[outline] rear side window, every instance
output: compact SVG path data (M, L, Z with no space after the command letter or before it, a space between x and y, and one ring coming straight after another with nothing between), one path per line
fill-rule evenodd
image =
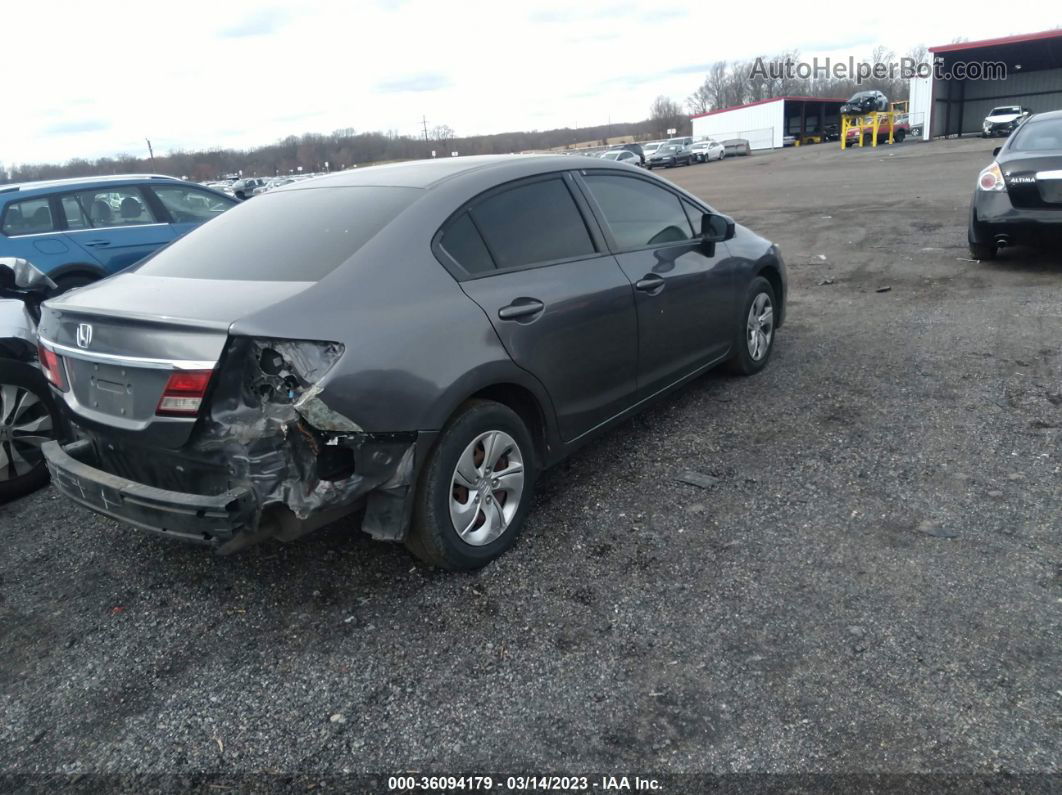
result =
M493 261L479 233L466 211L448 225L442 236L439 244L467 273L477 275L495 270Z
M508 269L595 254L594 246L581 214L570 192L561 178L551 178L517 186L491 196L472 207L470 211L499 269Z
M158 222L140 189L133 185L123 187L108 187L78 192L75 196L87 215L91 226L98 228L149 224Z
M679 198L667 190L635 177L590 174L584 177L606 220L620 249L628 250L685 241L692 238L692 227Z
M422 192L419 188L365 187L307 188L266 193L239 205L195 229L146 261L137 269L141 274L202 279L261 281L317 281L336 269L417 198Z
M64 196L61 201L66 219L68 229L73 230L85 229L91 226L86 218L86 214L80 204L76 196Z
M9 204L3 215L2 231L6 235L11 236L46 233L56 230L49 203L49 198L45 198L31 199Z

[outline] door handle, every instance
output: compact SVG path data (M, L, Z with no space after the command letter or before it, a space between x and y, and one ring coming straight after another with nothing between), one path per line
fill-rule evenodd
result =
M634 284L635 288L640 291L654 294L660 292L666 284L665 280L659 275L650 273Z
M84 245L91 247L102 247L109 246L112 242L108 240L91 240L85 242Z
M537 315L543 311L545 307L544 303L536 299L528 298L518 298L510 304L501 308L498 312L499 319L504 320L514 320L528 318Z

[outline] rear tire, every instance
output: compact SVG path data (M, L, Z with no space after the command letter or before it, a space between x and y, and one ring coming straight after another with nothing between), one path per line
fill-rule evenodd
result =
M756 277L750 283L746 291L738 326L735 335L735 350L727 364L731 372L742 375L753 375L765 367L770 357L776 336L775 319L778 306L774 290L770 283L764 277Z
M451 570L472 570L484 566L502 554L515 542L530 507L537 473L533 443L526 425L514 411L497 402L476 400L467 403L444 428L422 471L416 490L412 526L405 545L418 558L428 564Z
M80 274L57 278L56 280L57 288L51 295L59 295L66 292L98 281L98 279L92 276Z
M995 259L998 249L994 244L988 244L969 242L969 251L972 258L983 261L987 261Z
M33 492L48 482L49 476L40 448L43 441L56 438L62 426L58 412L43 374L33 366L19 361L0 359L0 501L5 502Z

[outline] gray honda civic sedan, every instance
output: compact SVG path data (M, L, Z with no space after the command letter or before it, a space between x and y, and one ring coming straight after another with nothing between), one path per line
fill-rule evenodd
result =
M484 565L510 547L527 516L538 475L587 440L719 363L749 375L765 367L784 314L787 275L778 248L671 184L634 167L595 159L554 156L489 156L413 162L343 172L293 184L237 206L125 272L46 302L40 324L41 365L74 430L72 441L47 443L45 457L58 490L83 506L147 531L233 551L264 538L290 540L350 513L360 512L362 529L376 538L404 542L417 556L434 565L464 570Z

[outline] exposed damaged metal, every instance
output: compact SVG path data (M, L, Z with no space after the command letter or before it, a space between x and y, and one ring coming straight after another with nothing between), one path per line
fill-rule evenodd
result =
M238 548L263 537L295 538L353 510L374 490L380 490L380 500L370 500L368 531L376 538L401 539L407 514L403 508L412 479L416 433L381 434L364 432L357 423L330 408L324 400L325 386L318 382L341 355L343 346L332 343L231 338L210 386L209 412L198 420L188 442L178 450L148 449L96 438L96 448L102 469L159 488L211 496L247 486L253 492L258 509L227 548Z

